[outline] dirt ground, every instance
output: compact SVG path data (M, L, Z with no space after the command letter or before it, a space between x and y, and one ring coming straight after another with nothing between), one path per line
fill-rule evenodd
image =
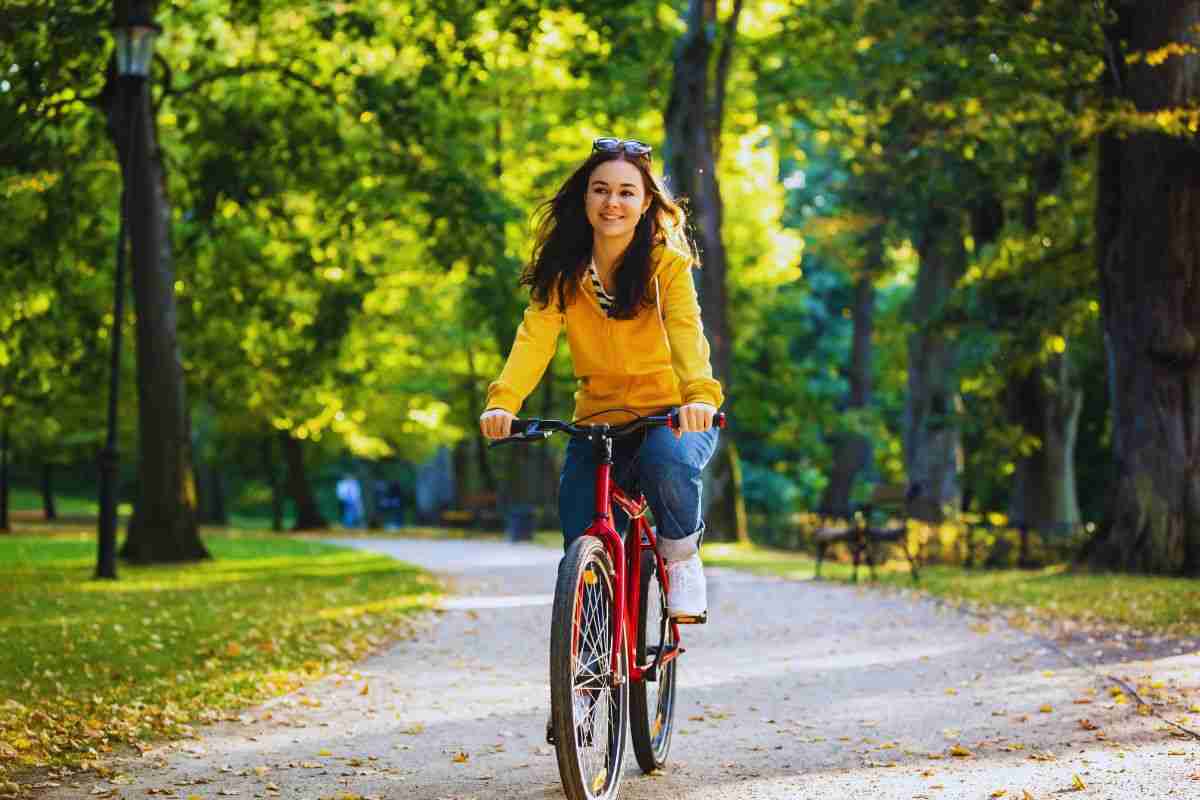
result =
M1200 643L1080 631L1053 638L904 593L815 581L793 582L710 569L710 624L683 629L687 653L680 661L676 733L667 770L647 777L628 756L623 799L762 800L809 798L1200 798L1200 742L1187 732L1200 730ZM237 719L197 729L196 738L159 746L141 757L116 760L110 780L71 779L38 789L39 798L273 798L538 799L563 797L552 749L542 741L548 705L548 627L557 551L526 545L374 539L344 543L389 553L448 576L454 593L415 635L359 664L356 672L328 679L243 713Z

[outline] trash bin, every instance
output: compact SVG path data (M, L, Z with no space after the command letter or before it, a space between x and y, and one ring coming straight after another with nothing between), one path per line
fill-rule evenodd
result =
M506 511L506 532L508 541L513 542L532 541L534 528L534 508L529 505L514 505L508 507Z

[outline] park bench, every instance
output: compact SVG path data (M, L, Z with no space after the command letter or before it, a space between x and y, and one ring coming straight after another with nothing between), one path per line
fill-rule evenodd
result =
M1015 563L1018 568L1027 569L1043 566L1043 560L1034 556L1033 538L1036 534L1043 552L1047 547L1064 551L1060 556L1069 560L1074 556L1070 551L1077 550L1093 529L1083 522L1067 523L1063 522L1032 524L1019 520L1011 520L1001 517L995 521L990 514L966 516L964 566L974 567L980 564L979 547L980 543L978 533L990 533L995 540L990 550L982 560L985 567L1004 567L1010 565L1012 557L1010 540L1003 537L1005 533L1015 532L1017 537Z
M480 492L462 497L461 507L443 510L440 515L441 524L456 527L475 528L482 530L492 530L502 526L503 516L497 508L497 494L493 492Z
M919 550L909 544L909 512L920 491L918 484L910 486L882 484L875 487L867 503L852 511L840 513L826 511L818 512L822 521L813 534L816 550L816 577L820 577L821 566L829 547L837 543L844 543L851 553L853 564L852 580L856 582L859 565L865 559L872 579L875 579L875 568L881 544L895 544L901 548L909 564L913 581L919 581Z

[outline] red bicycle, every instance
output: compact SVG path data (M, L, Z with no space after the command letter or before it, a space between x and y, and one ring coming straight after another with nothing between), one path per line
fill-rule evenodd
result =
M623 425L582 426L558 420L528 419L513 421L513 435L492 444L544 441L557 431L592 442L597 454L595 520L567 550L559 568L553 608L550 649L551 719L548 733L555 746L561 780L568 800L612 800L618 794L626 745L626 731L630 729L638 765L646 774L665 766L673 730L677 659L683 652L678 623L667 615L668 578L665 562L656 552L655 532L646 520L647 502L643 495L631 496L612 481L613 441L652 426L678 427L677 411L665 415L641 417ZM615 530L612 505L622 508L631 518L624 537ZM725 428L725 414L717 414L715 426Z

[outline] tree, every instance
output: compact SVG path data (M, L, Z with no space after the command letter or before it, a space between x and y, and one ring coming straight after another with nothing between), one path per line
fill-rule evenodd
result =
M139 425L138 448L138 496L121 555L134 563L161 563L208 558L208 553L200 539L195 513L195 490L191 467L191 435L178 342L174 271L171 262L171 211L167 191L164 155L157 142L157 126L150 93L141 91L126 100L132 86L117 75L110 64L107 84L100 100L127 184L132 285L136 317L137 388ZM153 19L158 5L154 0L114 0L114 19L120 24L130 19Z
M1200 457L1200 392L1200 295L1200 247L1194 235L1200 228L1200 145L1196 133L1200 86L1193 77L1200 64L1196 51L1200 1L1173 0L1156 4L1112 2L1104 29L1108 53L1103 83L1109 97L1127 116L1127 126L1102 133L1098 153L1096 231L1102 317L1111 372L1109 377L1113 401L1113 450L1116 470L1105 527L1092 553L1093 563L1125 570L1200 575L1200 480L1194 467Z
M677 43L672 90L665 116L667 139L666 172L672 191L687 199L690 221L702 261L698 290L706 332L711 342L714 374L732 397L730 384L733 348L727 310L727 261L722 231L723 209L717 178L717 156L728 72L743 3L737 0L725 23L720 53L716 57L716 73L711 86L709 76L714 54L713 34L717 21L716 0L689 0L686 31ZM709 522L715 535L737 540L749 539L736 446L729 437L722 437L709 472L706 488Z

